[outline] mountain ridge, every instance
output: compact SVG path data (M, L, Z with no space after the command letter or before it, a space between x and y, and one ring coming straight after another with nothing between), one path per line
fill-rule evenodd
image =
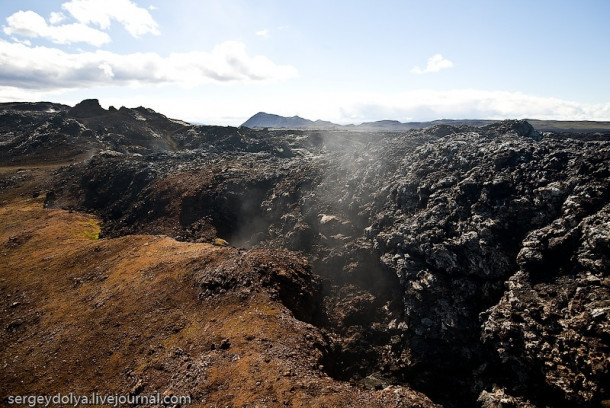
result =
M298 129L307 128L330 127L341 126L330 122L319 120L313 121L308 119L302 118L299 116L286 117L274 114L270 114L265 112L258 112L241 125L242 127L257 128L291 128Z

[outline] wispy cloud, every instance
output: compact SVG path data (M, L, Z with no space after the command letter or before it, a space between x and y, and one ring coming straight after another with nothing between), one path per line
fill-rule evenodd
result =
M451 61L445 58L440 54L436 54L428 59L426 67L423 69L416 65L411 71L412 73L421 74L429 73L433 72L437 72L443 69L451 68L454 65Z
M98 47L111 41L110 37L105 33L81 23L77 23L61 25L49 25L43 17L32 11L18 11L7 18L7 26L4 26L3 31L9 35L31 38L43 38L51 41L57 44L68 44L80 42L87 43ZM54 23L61 21L58 15L52 15L51 19Z
M196 51L184 53L173 53L166 57L153 53L137 53L123 55L105 51L70 53L55 48L43 47L32 47L22 44L0 40L0 61L5 61L0 66L0 86L37 90L81 89L98 86L132 86L158 84L177 84L187 87L213 82L248 82L281 80L297 76L298 72L295 67L288 65L280 65L261 55L249 56L243 43L230 41L215 46L211 52Z
M269 38L271 34L270 35L270 30L266 29L263 29L256 32L256 35L265 38Z

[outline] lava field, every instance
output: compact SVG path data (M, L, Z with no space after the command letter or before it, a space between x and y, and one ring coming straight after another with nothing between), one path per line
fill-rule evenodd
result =
M419 130L391 132L267 129L198 126L173 120L146 108L105 110L93 99L73 107L43 103L2 104L0 127L1 277L0 394L64 391L189 394L199 406L594 407L610 405L610 143L606 134L537 132L527 121L504 121L479 127L439 125Z

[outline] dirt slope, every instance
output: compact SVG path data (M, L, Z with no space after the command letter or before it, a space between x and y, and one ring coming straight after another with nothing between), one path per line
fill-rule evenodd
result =
M88 394L92 392L130 394L170 393L191 396L194 406L249 406L338 407L435 406L426 397L405 387L392 386L379 391L369 390L331 379L324 371L323 362L329 344L327 335L315 327L294 317L312 318L320 286L304 259L288 251L244 250L207 244L179 242L162 235L133 235L112 239L96 239L100 229L98 220L88 214L43 208L42 198L31 198L44 171L37 169L6 169L1 173L4 181L26 173L14 187L0 194L0 299L0 394L4 403L9 395L70 393Z

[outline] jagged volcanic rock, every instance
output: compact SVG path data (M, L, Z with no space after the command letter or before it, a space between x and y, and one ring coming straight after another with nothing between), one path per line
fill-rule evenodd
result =
M68 113L72 116L76 118L85 118L103 115L107 112L102 108L97 99L88 99L82 101L69 110Z
M595 405L607 394L601 385L608 380L607 340L609 291L605 284L608 274L608 203L610 199L610 151L607 143L587 143L541 139L524 121L488 126L476 133L455 134L423 146L406 156L392 186L391 201L378 216L372 230L385 265L399 276L402 283L409 365L417 377L438 376L435 366L445 364L449 366L441 375L470 377L463 370L484 375L505 387L508 394L524 395L537 403Z

